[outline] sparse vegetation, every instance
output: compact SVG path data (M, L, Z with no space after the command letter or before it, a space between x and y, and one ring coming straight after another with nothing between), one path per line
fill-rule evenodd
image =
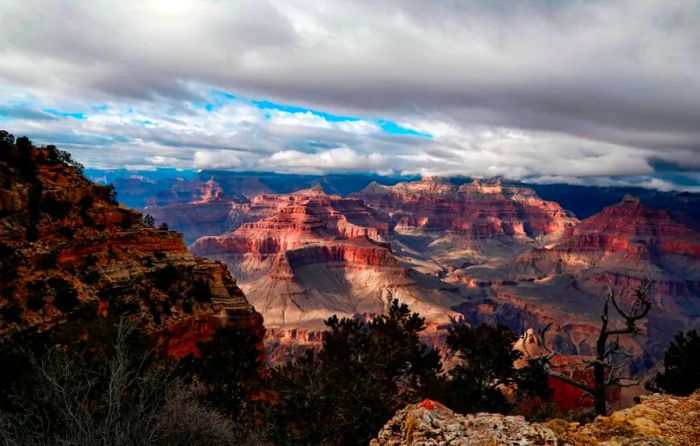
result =
M167 263L165 266L157 270L154 274L154 278L155 284L157 288L163 291L167 291L173 284L181 278L181 273L178 268L171 264L172 263Z
M59 252L58 250L50 250L52 251L38 255L36 260L36 264L37 268L42 269L48 269L55 268L57 264L57 260Z
M204 303L211 302L212 298L212 293L209 284L206 280L200 278L195 280L194 280L191 293L194 298L197 302Z
M695 390L700 388L700 336L696 330L691 330L686 333L677 333L665 354L663 371L659 372L647 386L648 389L684 396L690 395Z
M31 367L34 384L13 395L10 400L15 402L14 406L0 411L0 436L3 444L24 446L56 444L77 445L206 445L230 445L233 434L231 422L202 402L202 387L195 385L186 385L174 379L172 368L154 361L147 351L139 356L134 354L129 338L133 336L133 328L123 324L118 327L114 348L105 356L89 360L74 353L52 349Z
M147 214L143 216L142 222L144 226L150 228L154 228L155 224L155 219L151 215Z
M512 347L518 337L507 327L503 325L492 326L485 324L474 327L459 323L450 327L447 337L447 343L451 350L457 354L458 362L449 372L449 378L439 399L456 411L463 413L482 411L507 413L511 408L511 404L503 393L503 389L514 386L523 395L549 396L550 391L544 370L536 364L532 363L520 370L515 368L514 362L523 355Z
M623 307L616 292L612 289L606 296L601 317L601 324L596 342L596 355L594 360L585 360L584 364L593 369L593 384L576 379L552 367L549 361L556 354L550 351L548 355L532 359L540 362L548 374L582 390L592 398L596 415L605 415L607 411L607 403L608 393L611 388L633 386L638 385L640 381L631 378L622 376L623 369L628 365L626 361L631 355L624 351L619 342L619 336L638 333L638 323L647 316L653 304L649 296L651 289L651 282L644 282L632 291L633 297L632 302L627 309ZM622 324L613 328L609 309L611 304ZM541 336L544 345L544 338L548 326L542 329Z
M23 311L21 307L15 302L10 300L6 302L4 306L0 307L0 317L7 323L20 323L22 320L22 315Z
M3 277L8 278L13 278L16 274L16 268L19 262L19 258L16 251L12 246L5 243L0 242L0 272Z

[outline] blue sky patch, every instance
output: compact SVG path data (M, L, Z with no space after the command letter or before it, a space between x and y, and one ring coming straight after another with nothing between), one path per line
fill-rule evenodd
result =
M268 100L252 100L251 103L259 108L263 110L276 110L289 113L310 113L323 118L330 122L360 121L360 118L346 115L339 115L325 112L309 108L298 106L282 104Z
M377 120L376 122L385 132L394 134L419 136L428 138L432 138L431 134L426 132L422 132L411 128L404 127L400 125L393 121L385 120Z
M86 119L87 115L83 112L71 112L59 110L51 108L44 108L43 110L44 112L58 116L66 117L76 119L82 120Z

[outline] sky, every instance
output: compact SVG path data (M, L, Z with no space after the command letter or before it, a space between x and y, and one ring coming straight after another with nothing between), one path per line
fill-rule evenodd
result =
M586 184L632 184L651 188L700 191L700 2L696 0L464 0L312 0L240 1L218 0L1 0L0 15L0 128L71 151L76 159L93 168L153 169L157 168L258 170L301 173L372 172L387 174L458 175Z

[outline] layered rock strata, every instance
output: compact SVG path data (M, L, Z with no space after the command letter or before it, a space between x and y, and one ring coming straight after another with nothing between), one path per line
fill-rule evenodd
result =
M162 339L169 354L179 356L196 351L196 343L208 337L218 325L225 324L262 333L262 318L247 301L223 263L192 256L186 249L180 233L146 227L141 222L141 215L117 204L110 188L92 183L54 147L19 147L5 141L0 162L0 248L2 275L0 309L0 336L8 336L23 332L45 332L77 317L123 316L139 319L139 325Z

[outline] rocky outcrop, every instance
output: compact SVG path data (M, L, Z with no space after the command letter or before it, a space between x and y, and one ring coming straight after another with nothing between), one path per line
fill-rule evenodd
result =
M527 281L537 281L557 275L570 274L576 277L579 288L595 294L612 285L618 288L633 288L645 280L653 281L656 296L665 298L661 303L671 312L678 311L667 297L700 296L700 234L673 220L666 211L645 206L637 198L627 196L620 202L568 229L560 241L551 247L534 249L499 265L469 267L452 274L455 279L473 285L499 285Z
M700 391L688 397L677 397L662 395L642 397L642 402L630 408L613 413L609 416L596 418L593 422L586 424L573 423L557 419L544 423L530 423L520 416L507 416L485 413L462 415L455 413L439 403L427 399L418 404L412 404L401 410L381 429L377 437L369 443L373 446L504 445L634 446L686 446L700 444Z
M423 272L441 276L453 270L498 259L507 259L533 247L544 246L557 240L565 230L577 222L576 218L555 203L542 200L530 188L506 184L498 180L476 180L462 185L454 184L448 180L435 178L424 178L420 181L404 182L389 187L374 182L363 190L352 195L363 200L390 222L393 250L415 268Z
M474 238L488 238L500 236L556 237L577 221L556 203L541 200L531 188L501 184L500 180L477 180L459 186L436 178L425 178L420 181L399 183L393 186L385 186L375 183L353 195L362 199L371 207L388 213L397 231L408 231L412 229L421 229L429 231L457 230Z
M208 337L218 325L227 324L263 334L262 318L247 301L223 263L192 256L186 249L181 234L172 231L156 229L143 225L140 214L118 205L110 188L92 183L54 147L32 148L10 145L0 160L0 242L2 273L0 309L0 336L14 336L19 333L46 332L69 321L90 318L123 315L138 321L139 326L161 339L168 354L178 356L197 351L195 343Z
M381 313L393 296L406 301L417 311L425 311L424 315L445 320L454 313L448 309L457 300L436 288L425 289L409 276L407 269L398 261L386 240L389 235L388 224L360 200L326 193L319 186L288 194L265 194L252 198L251 207L277 210L269 217L243 224L236 230L226 234L199 238L190 248L193 253L225 260L239 279L242 287L255 306L263 313L269 327L291 329L319 330L323 328L323 320L332 315L347 316L366 313Z
M633 197L629 197L568 229L560 241L552 246L532 249L511 259L493 261L456 270L447 274L447 279L489 292L496 301L527 309L529 314L538 314L544 323L567 321L583 332L593 332L598 324L602 297L612 289L620 293L622 302L631 299L633 289L646 280L652 281L652 297L656 301L645 328L629 347L659 357L673 332L695 324L700 313L700 234L673 220L665 210L649 208ZM586 353L584 347L568 353Z
M370 441L370 446L434 446L443 445L466 446L497 445L512 445L555 446L559 444L554 432L544 424L529 423L521 416L508 416L484 413L461 415L452 411L440 403L430 400L425 400L417 404L412 404L401 410L381 429L377 437Z
M620 411L614 412L609 416L596 418L593 422L581 425L560 420L551 420L547 424L559 439L559 444L575 446L593 445L628 446L637 445L660 446L686 446L700 444L700 392L696 391L693 395L682 397L655 394L641 397L641 403Z

